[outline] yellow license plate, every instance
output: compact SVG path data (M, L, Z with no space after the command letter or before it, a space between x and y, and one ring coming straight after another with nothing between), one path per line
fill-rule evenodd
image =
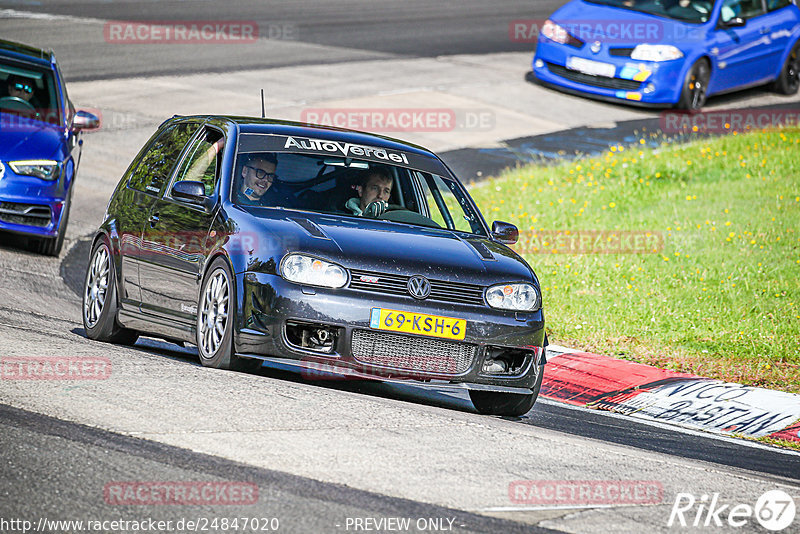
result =
M454 318L381 308L371 308L370 327L376 329L450 339L464 340L466 331L466 320Z

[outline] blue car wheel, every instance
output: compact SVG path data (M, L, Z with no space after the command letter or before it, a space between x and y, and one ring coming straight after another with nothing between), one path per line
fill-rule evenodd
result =
M707 98L707 91L710 78L710 67L707 60L700 59L693 64L684 81L680 99L677 107L691 111L697 111L701 109L705 103Z
M778 78L775 83L774 88L778 93L786 95L792 95L797 93L800 86L800 40L793 45L789 54Z

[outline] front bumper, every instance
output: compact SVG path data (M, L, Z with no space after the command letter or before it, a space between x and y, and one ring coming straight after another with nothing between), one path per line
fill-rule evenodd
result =
M235 335L235 344L238 355L298 366L307 378L322 378L333 375L349 378L368 378L389 381L413 381L435 385L516 393L531 392L544 365L544 322L542 310L524 314L468 305L416 300L409 297L372 293L351 289L306 288L286 281L279 276L257 273L237 274L237 287L241 288ZM467 323L465 338L458 341L378 330L370 327L371 311L376 307L464 319ZM301 348L287 337L287 323L324 326L337 333L331 352L327 353ZM514 355L513 373L500 375L482 372L484 360L489 357L496 358L499 353ZM365 338L376 340L371 354L365 354ZM444 359L446 365L436 365Z
M581 49L540 39L532 64L532 70L537 80L549 86L570 92L616 102L657 107L669 107L679 102L684 74L684 59L660 62L633 61L628 57L611 55L606 45L597 53L591 53L586 44ZM571 57L611 64L614 68L614 77L609 77L586 74L566 67L568 61Z
M53 237L57 235L63 217L66 195L63 184L63 179L52 181L45 181L32 177L15 175L6 164L0 179L0 231L43 237Z
M42 237L53 237L57 235L64 209L64 200L52 200L44 203L41 199L33 199L14 197L0 196L0 231Z

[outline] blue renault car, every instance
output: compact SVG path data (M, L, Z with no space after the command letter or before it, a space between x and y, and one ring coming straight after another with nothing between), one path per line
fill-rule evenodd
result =
M14 233L29 236L40 253L57 256L61 251L68 222L71 198L81 152L81 130L99 127L98 117L85 111L76 111L68 97L64 81L52 52L12 42L0 40L0 233Z
M556 11L541 27L531 75L540 82L564 91L606 100L658 107L676 107L695 111L704 105L708 96L769 83L781 94L795 94L800 86L800 11L793 0L573 0Z

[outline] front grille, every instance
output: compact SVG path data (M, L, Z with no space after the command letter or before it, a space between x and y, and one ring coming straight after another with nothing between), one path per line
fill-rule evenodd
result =
M568 69L562 66L554 64L548 62L547 65L549 70L554 74L575 82L602 88L624 90L629 91L638 90L641 84L639 81L627 80L615 77L611 78L602 76L591 75Z
M362 363L401 370L442 375L458 375L464 373L470 369L477 355L477 346L467 343L355 329L352 335L352 352L355 359Z
M45 227L51 222L51 211L49 206L8 202L0 202L0 220L7 223L18 224L41 227Z
M390 295L404 296L411 299L407 289L407 284L410 277L402 275L395 275L356 270L351 270L351 281L348 287L357 290ZM431 286L431 292L427 300L461 304L477 305L482 306L484 302L483 296L484 290L481 286L448 281L430 280Z
M609 48L609 55L613 56L624 57L630 57L634 49L633 47L618 47L614 48Z

